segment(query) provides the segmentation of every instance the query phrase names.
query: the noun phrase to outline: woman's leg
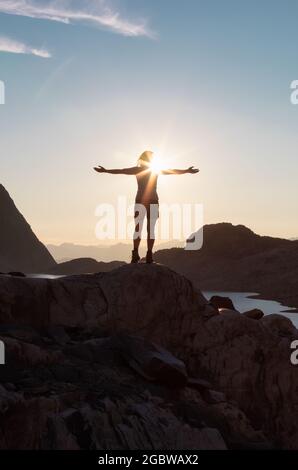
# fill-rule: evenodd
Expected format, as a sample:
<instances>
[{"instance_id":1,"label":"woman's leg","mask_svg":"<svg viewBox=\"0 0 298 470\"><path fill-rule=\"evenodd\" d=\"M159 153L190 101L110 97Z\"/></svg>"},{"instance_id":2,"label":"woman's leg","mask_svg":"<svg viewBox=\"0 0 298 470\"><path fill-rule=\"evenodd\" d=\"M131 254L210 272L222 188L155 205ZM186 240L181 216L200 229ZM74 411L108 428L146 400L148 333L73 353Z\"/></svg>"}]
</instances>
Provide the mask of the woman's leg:
<instances>
[{"instance_id":1,"label":"woman's leg","mask_svg":"<svg viewBox=\"0 0 298 470\"><path fill-rule=\"evenodd\" d=\"M133 242L134 249L132 255L132 262L136 262L140 260L139 254L138 252L141 240L141 237L145 215L145 208L140 204L136 204L135 209L135 229L134 233Z\"/></svg>"},{"instance_id":2,"label":"woman's leg","mask_svg":"<svg viewBox=\"0 0 298 470\"><path fill-rule=\"evenodd\" d=\"M140 223L136 224L134 237L133 244L135 253L136 252L138 252L141 241L141 235L140 237L139 233Z\"/></svg>"},{"instance_id":3,"label":"woman's leg","mask_svg":"<svg viewBox=\"0 0 298 470\"><path fill-rule=\"evenodd\" d=\"M147 248L148 250L146 260L149 264L153 261L152 256L152 251L154 246L155 240L155 229L156 225L159 215L159 209L158 204L151 204L147 209Z\"/></svg>"}]
</instances>

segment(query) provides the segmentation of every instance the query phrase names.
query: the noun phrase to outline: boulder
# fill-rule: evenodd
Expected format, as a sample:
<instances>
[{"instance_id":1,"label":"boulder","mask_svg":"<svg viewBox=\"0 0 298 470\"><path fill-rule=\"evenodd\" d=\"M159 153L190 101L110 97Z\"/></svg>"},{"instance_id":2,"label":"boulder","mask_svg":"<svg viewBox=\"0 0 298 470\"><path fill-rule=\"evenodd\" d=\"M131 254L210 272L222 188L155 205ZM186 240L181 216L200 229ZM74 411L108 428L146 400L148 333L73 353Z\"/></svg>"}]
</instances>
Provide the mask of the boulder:
<instances>
[{"instance_id":1,"label":"boulder","mask_svg":"<svg viewBox=\"0 0 298 470\"><path fill-rule=\"evenodd\" d=\"M262 318L262 324L266 326L269 330L279 336L289 337L290 338L297 335L297 330L291 321L291 320L284 316L277 314L270 314L272 315L267 315Z\"/></svg>"},{"instance_id":2,"label":"boulder","mask_svg":"<svg viewBox=\"0 0 298 470\"><path fill-rule=\"evenodd\" d=\"M257 309L253 309L248 311L247 311L242 314L246 316L247 317L256 320L260 320L264 315L264 314L261 310Z\"/></svg>"},{"instance_id":3,"label":"boulder","mask_svg":"<svg viewBox=\"0 0 298 470\"><path fill-rule=\"evenodd\" d=\"M217 296L212 296L209 302L214 308L218 309L223 308L233 310L235 310L235 308L231 299L227 297Z\"/></svg>"},{"instance_id":4,"label":"boulder","mask_svg":"<svg viewBox=\"0 0 298 470\"><path fill-rule=\"evenodd\" d=\"M120 351L123 357L134 370L148 380L155 381L170 387L181 387L186 385L188 378L186 368L184 363L175 357L169 352L159 346L149 342L149 341L139 337L124 335L119 335L114 338L115 347Z\"/></svg>"},{"instance_id":5,"label":"boulder","mask_svg":"<svg viewBox=\"0 0 298 470\"><path fill-rule=\"evenodd\" d=\"M164 266L141 264L139 265L126 265L110 272L93 275L72 276L56 279L41 279L0 277L0 325L10 323L26 325L36 328L45 328L52 326L83 328L98 328L107 329L114 334L123 331L133 333L141 331L143 336L158 343L163 336L166 344L181 342L183 348L186 340L181 333L197 328L193 325L190 329L190 325L201 321L200 312L209 318L211 314L206 300L200 292L195 291L190 281Z\"/></svg>"}]
</instances>

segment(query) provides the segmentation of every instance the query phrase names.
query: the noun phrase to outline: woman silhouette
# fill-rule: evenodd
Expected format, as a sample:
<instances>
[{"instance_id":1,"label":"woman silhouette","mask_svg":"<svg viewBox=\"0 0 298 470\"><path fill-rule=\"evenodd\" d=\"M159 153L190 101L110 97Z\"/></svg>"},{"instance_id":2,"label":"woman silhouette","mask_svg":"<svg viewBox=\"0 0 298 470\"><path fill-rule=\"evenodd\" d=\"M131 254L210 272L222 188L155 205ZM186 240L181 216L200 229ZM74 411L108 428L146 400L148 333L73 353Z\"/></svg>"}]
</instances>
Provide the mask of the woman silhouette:
<instances>
[{"instance_id":1,"label":"woman silhouette","mask_svg":"<svg viewBox=\"0 0 298 470\"><path fill-rule=\"evenodd\" d=\"M159 175L171 175L194 174L200 171L192 166L185 170L173 169L162 170L158 171L154 170L153 162L154 154L150 151L146 151L139 157L137 166L123 169L114 169L108 170L101 166L95 167L94 170L99 173L119 174L128 175L134 175L137 179L138 189L135 202L135 221L134 248L132 252L132 263L138 263L140 257L138 252L141 240L141 235L145 216L147 216L147 248L146 263L153 263L153 257L152 252L155 240L155 227L159 214L159 200L157 192L157 183Z\"/></svg>"}]
</instances>

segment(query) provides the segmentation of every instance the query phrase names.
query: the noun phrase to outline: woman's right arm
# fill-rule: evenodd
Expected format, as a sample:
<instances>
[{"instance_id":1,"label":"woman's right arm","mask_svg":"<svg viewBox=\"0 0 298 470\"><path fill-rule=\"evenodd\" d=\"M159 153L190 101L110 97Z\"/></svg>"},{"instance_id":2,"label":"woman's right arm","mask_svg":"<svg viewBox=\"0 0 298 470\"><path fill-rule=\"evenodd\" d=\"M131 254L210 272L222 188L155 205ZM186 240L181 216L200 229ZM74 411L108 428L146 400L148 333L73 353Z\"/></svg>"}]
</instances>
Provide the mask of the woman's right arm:
<instances>
[{"instance_id":1,"label":"woman's right arm","mask_svg":"<svg viewBox=\"0 0 298 470\"><path fill-rule=\"evenodd\" d=\"M104 167L100 166L94 168L95 171L101 173L117 174L130 175L136 175L138 172L139 174L140 169L139 167L135 167L119 169L105 169Z\"/></svg>"}]
</instances>

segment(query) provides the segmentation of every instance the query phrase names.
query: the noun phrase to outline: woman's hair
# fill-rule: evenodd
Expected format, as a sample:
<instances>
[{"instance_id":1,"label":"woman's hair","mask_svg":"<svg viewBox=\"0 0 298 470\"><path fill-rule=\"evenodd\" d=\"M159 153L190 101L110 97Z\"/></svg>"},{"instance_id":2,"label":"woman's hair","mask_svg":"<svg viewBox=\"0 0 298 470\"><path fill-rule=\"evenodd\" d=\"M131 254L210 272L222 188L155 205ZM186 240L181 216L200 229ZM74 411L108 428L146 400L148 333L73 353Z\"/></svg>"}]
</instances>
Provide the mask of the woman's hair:
<instances>
[{"instance_id":1,"label":"woman's hair","mask_svg":"<svg viewBox=\"0 0 298 470\"><path fill-rule=\"evenodd\" d=\"M142 166L142 164L147 164L151 162L153 158L153 152L151 151L146 151L142 153L138 159L138 166Z\"/></svg>"}]
</instances>

